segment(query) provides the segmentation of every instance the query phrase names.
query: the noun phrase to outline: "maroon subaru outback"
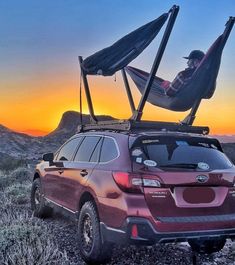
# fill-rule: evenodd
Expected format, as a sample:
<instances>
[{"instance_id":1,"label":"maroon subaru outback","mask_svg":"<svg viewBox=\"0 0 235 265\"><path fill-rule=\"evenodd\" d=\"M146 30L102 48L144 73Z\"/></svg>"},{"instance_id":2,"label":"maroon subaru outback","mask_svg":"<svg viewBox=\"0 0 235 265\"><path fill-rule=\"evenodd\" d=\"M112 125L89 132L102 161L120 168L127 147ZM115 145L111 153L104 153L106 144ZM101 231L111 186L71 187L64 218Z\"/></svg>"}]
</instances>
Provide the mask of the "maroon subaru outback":
<instances>
[{"instance_id":1,"label":"maroon subaru outback","mask_svg":"<svg viewBox=\"0 0 235 265\"><path fill-rule=\"evenodd\" d=\"M100 130L81 133L76 134L63 145L55 154L49 153L43 156L43 161L37 165L32 186L31 199L32 208L36 216L44 217L51 213L52 209L59 210L72 216L78 220L78 243L82 257L88 263L101 263L109 260L112 254L112 249L115 244L151 245L164 242L188 241L194 251L209 253L222 250L227 238L235 239L235 188L234 184L235 168L223 152L220 143L215 139L198 134L179 132L160 132L141 131L137 132Z\"/></svg>"}]
</instances>

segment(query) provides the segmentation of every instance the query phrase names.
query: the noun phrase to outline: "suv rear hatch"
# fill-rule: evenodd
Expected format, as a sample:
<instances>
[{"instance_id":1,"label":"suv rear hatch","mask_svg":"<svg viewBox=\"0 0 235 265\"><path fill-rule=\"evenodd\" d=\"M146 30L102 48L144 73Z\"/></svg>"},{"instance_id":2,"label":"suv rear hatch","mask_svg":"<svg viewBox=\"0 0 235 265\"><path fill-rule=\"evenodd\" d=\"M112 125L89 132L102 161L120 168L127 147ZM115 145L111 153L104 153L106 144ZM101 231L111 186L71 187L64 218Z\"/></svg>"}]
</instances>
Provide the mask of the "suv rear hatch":
<instances>
[{"instance_id":1,"label":"suv rear hatch","mask_svg":"<svg viewBox=\"0 0 235 265\"><path fill-rule=\"evenodd\" d=\"M215 139L197 136L161 136L141 136L133 143L130 150L133 163L133 172L140 175L144 179L150 179L150 181L143 181L143 190L148 207L155 221L171 223L208 222L224 221L231 217L235 221L234 209L235 201L235 196L234 181L235 171L233 165L223 152L219 142Z\"/></svg>"}]
</instances>

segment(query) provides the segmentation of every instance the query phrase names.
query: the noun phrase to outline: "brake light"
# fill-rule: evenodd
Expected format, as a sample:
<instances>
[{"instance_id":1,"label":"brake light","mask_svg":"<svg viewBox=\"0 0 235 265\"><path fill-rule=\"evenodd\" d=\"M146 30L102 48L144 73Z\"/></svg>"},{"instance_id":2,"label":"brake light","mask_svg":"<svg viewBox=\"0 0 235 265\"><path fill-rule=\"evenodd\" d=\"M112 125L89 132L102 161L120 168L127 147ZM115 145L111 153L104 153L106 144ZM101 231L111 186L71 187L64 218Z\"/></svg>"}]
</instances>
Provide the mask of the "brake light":
<instances>
[{"instance_id":1,"label":"brake light","mask_svg":"<svg viewBox=\"0 0 235 265\"><path fill-rule=\"evenodd\" d=\"M138 229L136 224L134 224L133 226L132 224L131 235L133 238L137 238L138 236Z\"/></svg>"},{"instance_id":2,"label":"brake light","mask_svg":"<svg viewBox=\"0 0 235 265\"><path fill-rule=\"evenodd\" d=\"M113 172L113 177L120 189L126 192L135 193L143 193L143 187L161 187L161 183L157 178L156 180L156 176L143 175L139 174L133 174L125 172Z\"/></svg>"},{"instance_id":3,"label":"brake light","mask_svg":"<svg viewBox=\"0 0 235 265\"><path fill-rule=\"evenodd\" d=\"M132 193L142 193L142 180L140 176L136 174L132 174L125 172L113 172L113 177L115 181L121 190Z\"/></svg>"}]
</instances>

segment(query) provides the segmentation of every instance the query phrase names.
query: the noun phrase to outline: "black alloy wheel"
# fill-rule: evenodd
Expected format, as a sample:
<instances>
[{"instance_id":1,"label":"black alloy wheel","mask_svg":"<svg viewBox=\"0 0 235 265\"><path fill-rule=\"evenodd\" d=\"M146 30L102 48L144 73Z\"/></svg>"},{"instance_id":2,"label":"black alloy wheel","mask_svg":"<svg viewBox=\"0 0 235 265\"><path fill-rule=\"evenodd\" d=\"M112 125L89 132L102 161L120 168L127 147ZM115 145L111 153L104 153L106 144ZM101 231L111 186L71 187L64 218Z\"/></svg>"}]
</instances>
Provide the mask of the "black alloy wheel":
<instances>
[{"instance_id":1,"label":"black alloy wheel","mask_svg":"<svg viewBox=\"0 0 235 265\"><path fill-rule=\"evenodd\" d=\"M34 216L41 218L49 217L52 213L52 208L48 207L45 203L45 199L43 198L41 184L39 177L33 181L31 191L31 208L34 214Z\"/></svg>"},{"instance_id":2,"label":"black alloy wheel","mask_svg":"<svg viewBox=\"0 0 235 265\"><path fill-rule=\"evenodd\" d=\"M103 264L111 260L113 245L107 242L102 242L100 230L100 225L98 216L96 208L94 202L88 201L82 206L79 217L78 224L78 240L80 253L85 262L89 264Z\"/></svg>"}]
</instances>

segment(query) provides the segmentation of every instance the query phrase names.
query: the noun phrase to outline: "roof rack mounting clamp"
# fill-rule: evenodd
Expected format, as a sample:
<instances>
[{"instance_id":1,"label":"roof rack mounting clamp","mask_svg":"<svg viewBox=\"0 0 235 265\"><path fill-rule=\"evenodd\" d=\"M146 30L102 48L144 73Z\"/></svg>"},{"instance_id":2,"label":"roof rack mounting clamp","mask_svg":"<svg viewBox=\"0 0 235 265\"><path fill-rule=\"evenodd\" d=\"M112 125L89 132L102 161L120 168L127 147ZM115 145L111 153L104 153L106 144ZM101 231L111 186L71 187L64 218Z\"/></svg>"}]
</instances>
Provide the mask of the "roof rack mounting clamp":
<instances>
[{"instance_id":1,"label":"roof rack mounting clamp","mask_svg":"<svg viewBox=\"0 0 235 265\"><path fill-rule=\"evenodd\" d=\"M93 106L90 93L89 87L87 79L86 74L83 69L82 67L82 63L83 61L82 56L78 56L79 60L81 72L82 77L85 90L88 106L90 114L91 123L97 123L97 119L94 113Z\"/></svg>"},{"instance_id":2,"label":"roof rack mounting clamp","mask_svg":"<svg viewBox=\"0 0 235 265\"><path fill-rule=\"evenodd\" d=\"M179 6L174 5L171 10L171 14L167 25L161 42L159 47L154 61L152 67L150 74L146 83L144 92L142 96L137 109L131 118L132 119L136 121L140 121L143 113L143 109L147 100L153 81L159 66L165 49L172 30L178 13L179 11Z\"/></svg>"}]
</instances>

